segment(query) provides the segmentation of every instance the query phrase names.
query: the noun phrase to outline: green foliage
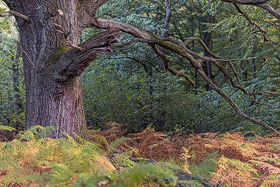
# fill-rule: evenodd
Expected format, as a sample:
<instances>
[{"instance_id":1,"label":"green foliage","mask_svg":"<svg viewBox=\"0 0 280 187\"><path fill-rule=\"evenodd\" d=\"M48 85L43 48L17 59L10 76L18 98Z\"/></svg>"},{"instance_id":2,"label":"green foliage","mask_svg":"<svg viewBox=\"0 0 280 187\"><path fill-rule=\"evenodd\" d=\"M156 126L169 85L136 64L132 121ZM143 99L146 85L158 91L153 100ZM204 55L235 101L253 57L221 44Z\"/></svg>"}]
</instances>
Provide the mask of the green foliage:
<instances>
[{"instance_id":1,"label":"green foliage","mask_svg":"<svg viewBox=\"0 0 280 187\"><path fill-rule=\"evenodd\" d=\"M34 182L40 184L61 184L68 183L75 173L82 172L86 172L90 170L93 163L101 157L100 150L97 145L88 142L87 144L81 145L65 139L56 140L45 138L52 129L53 128L45 128L37 126L19 135L20 138L7 143L1 143L1 151L0 172L7 172L1 183L7 185L12 182L19 183L25 185ZM22 140L29 140L26 143L22 143ZM43 171L45 174L41 175Z\"/></svg>"},{"instance_id":2,"label":"green foliage","mask_svg":"<svg viewBox=\"0 0 280 187\"><path fill-rule=\"evenodd\" d=\"M208 180L208 182L211 178L211 173L215 172L217 163L218 152L214 152L214 153L209 154L200 164L189 168L192 174L199 176L204 179Z\"/></svg>"},{"instance_id":3,"label":"green foliage","mask_svg":"<svg viewBox=\"0 0 280 187\"><path fill-rule=\"evenodd\" d=\"M9 186L11 183L26 186L30 185L67 186L98 186L108 184L111 186L138 186L147 183L154 183L161 184L165 186L174 186L176 183L176 178L172 170L162 165L155 165L151 164L143 165L139 165L135 163L128 168L124 168L119 173L115 168L105 157L99 147L95 143L89 142L85 142L82 144L75 142L69 135L67 139L60 139L56 140L44 137L53 129L37 126L20 134L19 138L7 143L0 143L0 172L1 174L0 183L5 186ZM125 158L129 158L124 156L123 158L119 157L119 162L126 163ZM112 149L116 146L120 140L112 144Z\"/></svg>"},{"instance_id":4,"label":"green foliage","mask_svg":"<svg viewBox=\"0 0 280 187\"><path fill-rule=\"evenodd\" d=\"M118 154L114 154L112 155L113 157L112 161L114 165L118 168L132 168L138 165L138 164L131 160L130 157L132 156L132 152L124 152L126 153Z\"/></svg>"},{"instance_id":5,"label":"green foliage","mask_svg":"<svg viewBox=\"0 0 280 187\"><path fill-rule=\"evenodd\" d=\"M109 148L109 153L112 153L123 143L130 140L131 139L126 137L122 137L120 138L119 138L114 141L110 143Z\"/></svg>"},{"instance_id":6,"label":"green foliage","mask_svg":"<svg viewBox=\"0 0 280 187\"><path fill-rule=\"evenodd\" d=\"M19 140L30 141L44 138L49 136L55 130L53 126L46 127L38 126L33 126L27 131L22 131L18 134L18 138Z\"/></svg>"},{"instance_id":7,"label":"green foliage","mask_svg":"<svg viewBox=\"0 0 280 187\"><path fill-rule=\"evenodd\" d=\"M18 40L17 42L18 34L16 28L14 24L14 17L0 17L0 36L1 40L0 51L0 110L0 125L11 126L19 130L24 129L25 118L25 114L23 109L24 105L24 95L23 74L21 60L18 49ZM6 11L8 10L1 0L0 3L0 12Z\"/></svg>"},{"instance_id":8,"label":"green foliage","mask_svg":"<svg viewBox=\"0 0 280 187\"><path fill-rule=\"evenodd\" d=\"M0 125L0 131L11 131L9 132L14 131L17 129L13 128L14 127Z\"/></svg>"},{"instance_id":9,"label":"green foliage","mask_svg":"<svg viewBox=\"0 0 280 187\"><path fill-rule=\"evenodd\" d=\"M164 186L175 186L176 184L177 179L172 172L172 170L167 170L169 169L159 167L152 164L147 164L145 165L144 165L129 169L123 171L119 177L120 183L125 185L124 186L138 187L136 186L138 186L144 182L149 183L155 183L160 184Z\"/></svg>"}]
</instances>

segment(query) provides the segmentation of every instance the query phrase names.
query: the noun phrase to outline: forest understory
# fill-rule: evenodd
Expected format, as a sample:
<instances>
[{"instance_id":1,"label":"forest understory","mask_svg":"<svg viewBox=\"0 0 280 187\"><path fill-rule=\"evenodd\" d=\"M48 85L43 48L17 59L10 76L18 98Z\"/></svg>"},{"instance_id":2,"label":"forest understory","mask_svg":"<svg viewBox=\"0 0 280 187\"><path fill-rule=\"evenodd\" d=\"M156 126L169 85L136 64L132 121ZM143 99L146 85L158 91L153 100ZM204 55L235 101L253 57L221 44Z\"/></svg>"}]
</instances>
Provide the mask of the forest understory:
<instances>
[{"instance_id":1,"label":"forest understory","mask_svg":"<svg viewBox=\"0 0 280 187\"><path fill-rule=\"evenodd\" d=\"M36 126L29 130L16 134L13 128L1 127L0 160L0 186L18 187L25 186L31 187L40 186L118 186L136 187L141 186L145 187L162 186L196 187L203 186L258 187L275 187L280 186L280 138L272 134L262 137L252 133L227 133L223 134L213 133L192 134L183 136L177 134L170 136L156 131L150 126L140 133L126 134L126 125L115 123L106 123L107 130L89 130L89 141L77 136L73 138L66 134L67 138L59 139L46 138L53 129Z\"/></svg>"}]
</instances>

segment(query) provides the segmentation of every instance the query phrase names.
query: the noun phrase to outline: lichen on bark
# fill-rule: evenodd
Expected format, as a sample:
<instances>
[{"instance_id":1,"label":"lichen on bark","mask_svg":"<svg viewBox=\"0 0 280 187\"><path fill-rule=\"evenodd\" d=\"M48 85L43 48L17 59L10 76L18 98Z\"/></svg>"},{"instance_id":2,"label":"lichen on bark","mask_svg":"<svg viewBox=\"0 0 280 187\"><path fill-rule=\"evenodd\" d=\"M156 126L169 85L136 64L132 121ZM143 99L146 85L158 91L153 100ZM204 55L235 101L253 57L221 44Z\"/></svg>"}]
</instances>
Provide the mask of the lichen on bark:
<instances>
[{"instance_id":1,"label":"lichen on bark","mask_svg":"<svg viewBox=\"0 0 280 187\"><path fill-rule=\"evenodd\" d=\"M62 45L61 44L49 58L47 61L47 64L54 64L59 60L60 56L66 53L70 48Z\"/></svg>"}]
</instances>

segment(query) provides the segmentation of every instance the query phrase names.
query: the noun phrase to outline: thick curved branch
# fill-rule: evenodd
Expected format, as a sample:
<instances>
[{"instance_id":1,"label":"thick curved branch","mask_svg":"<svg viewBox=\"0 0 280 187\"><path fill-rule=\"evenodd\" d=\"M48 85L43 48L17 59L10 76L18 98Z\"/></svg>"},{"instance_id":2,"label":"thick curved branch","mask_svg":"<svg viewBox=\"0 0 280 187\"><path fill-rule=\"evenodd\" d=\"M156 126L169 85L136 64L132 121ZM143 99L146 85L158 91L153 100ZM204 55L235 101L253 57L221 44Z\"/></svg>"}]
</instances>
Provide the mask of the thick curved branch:
<instances>
[{"instance_id":1,"label":"thick curved branch","mask_svg":"<svg viewBox=\"0 0 280 187\"><path fill-rule=\"evenodd\" d=\"M91 21L90 24L91 25L98 28L103 29L115 28L126 33L130 34L135 37L138 38L149 40L153 40L154 38L150 33L143 31L131 25L115 21L111 20L108 20L100 18L96 18L96 23L95 21Z\"/></svg>"},{"instance_id":2,"label":"thick curved branch","mask_svg":"<svg viewBox=\"0 0 280 187\"><path fill-rule=\"evenodd\" d=\"M275 10L274 8L267 4L264 3L262 4L257 5L270 13L270 14L278 19L280 19L280 13Z\"/></svg>"},{"instance_id":3,"label":"thick curved branch","mask_svg":"<svg viewBox=\"0 0 280 187\"><path fill-rule=\"evenodd\" d=\"M247 5L251 5L259 7L267 11L268 12L274 17L278 19L280 19L280 13L278 12L272 7L268 4L266 3L270 0L221 0L224 2L235 4Z\"/></svg>"},{"instance_id":4,"label":"thick curved branch","mask_svg":"<svg viewBox=\"0 0 280 187\"><path fill-rule=\"evenodd\" d=\"M92 23L93 26L104 29L115 28L132 35L137 38L141 42L147 43L151 45L157 45L161 47L169 50L189 60L191 64L198 72L205 81L219 94L225 99L236 112L240 116L245 119L261 126L279 135L280 137L280 132L279 132L270 126L263 122L259 120L253 118L247 115L243 112L241 110L228 95L226 95L224 91L215 85L211 79L209 79L202 69L200 62L190 53L189 54L189 49L186 48L183 43L176 41L177 42L167 41L157 36L150 34L147 32L138 29L130 25L114 21L96 18L97 23ZM164 59L163 54L159 56Z\"/></svg>"},{"instance_id":5,"label":"thick curved branch","mask_svg":"<svg viewBox=\"0 0 280 187\"><path fill-rule=\"evenodd\" d=\"M97 58L98 53L103 53L112 52L112 48L111 44L117 41L115 40L120 34L118 30L110 29L96 36L89 39L85 42L80 45L79 44L79 48L72 48L68 50L62 54L58 56L55 55L49 58L49 64L41 71L40 71L42 75L46 75L50 72L52 72L53 77L52 77L55 81L62 82L78 76L82 74L85 69L91 62ZM63 49L58 49L61 50Z\"/></svg>"},{"instance_id":6,"label":"thick curved branch","mask_svg":"<svg viewBox=\"0 0 280 187\"><path fill-rule=\"evenodd\" d=\"M223 0L221 1L232 3L234 3L246 5L256 5L268 2L270 0Z\"/></svg>"}]
</instances>

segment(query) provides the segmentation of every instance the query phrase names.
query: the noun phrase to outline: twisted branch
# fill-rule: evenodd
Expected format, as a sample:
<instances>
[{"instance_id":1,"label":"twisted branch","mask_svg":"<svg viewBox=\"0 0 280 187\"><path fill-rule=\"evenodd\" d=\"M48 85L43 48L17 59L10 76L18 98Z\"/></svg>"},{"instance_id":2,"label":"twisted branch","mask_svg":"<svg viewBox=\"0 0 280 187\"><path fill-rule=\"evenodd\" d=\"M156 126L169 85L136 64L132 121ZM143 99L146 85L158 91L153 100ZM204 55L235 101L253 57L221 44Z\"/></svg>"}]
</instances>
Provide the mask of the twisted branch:
<instances>
[{"instance_id":1,"label":"twisted branch","mask_svg":"<svg viewBox=\"0 0 280 187\"><path fill-rule=\"evenodd\" d=\"M114 21L97 18L96 20L91 23L93 26L104 29L114 28L124 32L130 34L135 37L137 41L150 44L154 50L164 62L168 65L169 60L163 53L158 50L157 46L164 48L173 52L189 60L190 64L194 67L207 84L208 84L220 95L225 99L228 103L236 112L240 116L245 119L261 126L279 135L280 137L280 133L275 129L267 124L259 120L253 118L245 114L223 90L216 86L211 79L209 79L202 69L202 67L198 58L203 59L208 58L213 60L209 60L214 62L223 61L230 62L230 60L220 59L221 58L202 57L196 53L186 48L183 43L169 38L165 39L161 39L160 37L156 36L141 30L130 25ZM215 55L208 49L214 57Z\"/></svg>"}]
</instances>

